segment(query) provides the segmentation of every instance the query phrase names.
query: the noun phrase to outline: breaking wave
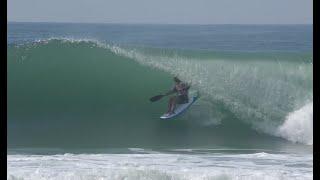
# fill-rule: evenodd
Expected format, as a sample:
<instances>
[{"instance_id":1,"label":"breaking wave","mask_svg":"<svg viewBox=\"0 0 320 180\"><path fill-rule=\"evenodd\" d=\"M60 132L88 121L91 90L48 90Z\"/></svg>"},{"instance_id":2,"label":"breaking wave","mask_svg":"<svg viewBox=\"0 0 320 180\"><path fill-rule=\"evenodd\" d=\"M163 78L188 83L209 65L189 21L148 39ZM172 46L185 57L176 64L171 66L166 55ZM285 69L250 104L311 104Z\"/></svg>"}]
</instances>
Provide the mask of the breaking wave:
<instances>
[{"instance_id":1,"label":"breaking wave","mask_svg":"<svg viewBox=\"0 0 320 180\"><path fill-rule=\"evenodd\" d=\"M265 134L282 137L290 141L311 145L313 144L312 130L313 126L313 78L312 61L310 56L286 54L273 54L245 53L231 54L215 52L117 46L93 40L53 38L20 45L8 45L8 126L9 146L18 147L25 145L44 146L52 145L59 146L79 145L88 147L95 146L179 146L208 144L223 145L227 142L241 144L249 138L255 143L254 135L261 136ZM166 122L159 120L159 116L166 110L166 99L156 103L148 102L149 97L165 91L171 87L172 76L178 76L183 80L192 84L192 91L199 91L202 97L186 114L175 121Z\"/></svg>"}]
</instances>

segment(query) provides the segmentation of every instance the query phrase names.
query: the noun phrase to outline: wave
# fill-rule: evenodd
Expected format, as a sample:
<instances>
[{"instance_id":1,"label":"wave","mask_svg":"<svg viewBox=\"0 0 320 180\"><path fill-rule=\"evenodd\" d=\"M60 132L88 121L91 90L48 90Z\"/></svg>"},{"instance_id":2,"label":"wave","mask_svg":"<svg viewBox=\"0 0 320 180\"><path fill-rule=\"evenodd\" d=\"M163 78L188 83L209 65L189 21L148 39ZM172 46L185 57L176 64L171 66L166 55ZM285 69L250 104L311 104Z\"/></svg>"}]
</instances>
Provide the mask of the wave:
<instances>
[{"instance_id":1,"label":"wave","mask_svg":"<svg viewBox=\"0 0 320 180\"><path fill-rule=\"evenodd\" d=\"M313 137L309 130L312 125L312 108L298 112L294 111L312 102L313 96L312 62L310 55L274 54L228 54L216 52L158 49L117 46L94 40L59 38L52 38L21 45L8 45L8 120L9 146L21 146L33 144L37 146L59 145L66 146L73 144L84 146L97 146L155 145L184 146L189 144L198 145L209 144L224 145L226 141L230 143L241 144L249 137L254 142L259 141L250 136L261 136L265 133L274 136L279 136L288 140L305 144L312 144ZM166 107L165 100L152 104L147 101L149 97L165 91L172 86L172 76L178 76L183 80L192 84L192 90L201 92L201 98L187 113L176 121L172 121L170 125L159 120L158 116L164 112ZM301 127L300 124L304 124L301 133L289 133L296 127ZM243 140L239 142L233 141L234 136ZM62 136L65 140L61 141Z\"/></svg>"}]
</instances>

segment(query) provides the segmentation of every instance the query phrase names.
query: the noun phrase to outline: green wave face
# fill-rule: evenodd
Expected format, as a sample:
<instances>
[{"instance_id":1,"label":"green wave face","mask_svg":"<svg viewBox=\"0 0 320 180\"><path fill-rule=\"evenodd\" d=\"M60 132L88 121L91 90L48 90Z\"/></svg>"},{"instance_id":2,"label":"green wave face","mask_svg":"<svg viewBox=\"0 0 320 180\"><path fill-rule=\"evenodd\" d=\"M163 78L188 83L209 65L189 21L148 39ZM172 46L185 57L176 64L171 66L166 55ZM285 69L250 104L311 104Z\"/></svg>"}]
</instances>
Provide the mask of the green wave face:
<instances>
[{"instance_id":1,"label":"green wave face","mask_svg":"<svg viewBox=\"0 0 320 180\"><path fill-rule=\"evenodd\" d=\"M288 142L277 137L277 129L285 120L289 113L301 107L312 100L313 96L312 87L312 56L307 54L234 54L210 52L181 51L111 46L91 41L75 41L56 39L17 46L8 46L8 147L59 147L63 148L74 147L202 147L230 146L235 147L261 147L266 148ZM178 75L181 79L192 83L192 91L200 91L201 97L198 102L193 105L187 113L172 121L164 121L159 119L160 115L167 110L167 98L155 103L148 102L150 97L167 91L172 85L172 75Z\"/></svg>"}]
</instances>

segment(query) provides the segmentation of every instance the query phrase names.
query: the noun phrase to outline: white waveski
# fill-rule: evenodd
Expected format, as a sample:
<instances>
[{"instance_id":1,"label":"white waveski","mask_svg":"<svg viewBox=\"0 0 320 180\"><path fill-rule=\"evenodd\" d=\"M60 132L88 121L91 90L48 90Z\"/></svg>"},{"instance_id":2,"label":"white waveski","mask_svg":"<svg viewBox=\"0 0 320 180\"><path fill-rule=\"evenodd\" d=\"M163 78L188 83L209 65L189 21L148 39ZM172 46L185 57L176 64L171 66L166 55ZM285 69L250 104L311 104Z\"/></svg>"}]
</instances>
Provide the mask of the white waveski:
<instances>
[{"instance_id":1,"label":"white waveski","mask_svg":"<svg viewBox=\"0 0 320 180\"><path fill-rule=\"evenodd\" d=\"M174 112L175 113L169 114L166 113L164 114L159 118L164 119L169 119L177 116L181 114L187 110L198 98L199 96L198 92L196 95L192 96L192 98L190 98L189 102L184 104L177 104L175 109Z\"/></svg>"}]
</instances>

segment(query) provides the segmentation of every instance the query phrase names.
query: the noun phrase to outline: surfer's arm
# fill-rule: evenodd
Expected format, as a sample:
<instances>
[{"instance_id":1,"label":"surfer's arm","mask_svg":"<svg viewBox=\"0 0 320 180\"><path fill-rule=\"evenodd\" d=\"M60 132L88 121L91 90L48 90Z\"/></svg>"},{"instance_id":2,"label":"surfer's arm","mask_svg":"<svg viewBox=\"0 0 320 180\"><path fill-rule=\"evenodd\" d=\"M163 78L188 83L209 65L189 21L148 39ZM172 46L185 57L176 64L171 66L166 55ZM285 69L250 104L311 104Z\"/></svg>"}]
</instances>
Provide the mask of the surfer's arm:
<instances>
[{"instance_id":1,"label":"surfer's arm","mask_svg":"<svg viewBox=\"0 0 320 180\"><path fill-rule=\"evenodd\" d=\"M174 94L176 91L175 90L171 90L166 93L164 94L167 95Z\"/></svg>"},{"instance_id":2,"label":"surfer's arm","mask_svg":"<svg viewBox=\"0 0 320 180\"><path fill-rule=\"evenodd\" d=\"M172 94L174 94L176 92L176 88L174 87L166 93L165 94L166 96Z\"/></svg>"},{"instance_id":3,"label":"surfer's arm","mask_svg":"<svg viewBox=\"0 0 320 180\"><path fill-rule=\"evenodd\" d=\"M192 86L188 83L186 83L185 82L184 87L183 89L188 90L190 90L188 89Z\"/></svg>"},{"instance_id":4,"label":"surfer's arm","mask_svg":"<svg viewBox=\"0 0 320 180\"><path fill-rule=\"evenodd\" d=\"M189 89L191 86L191 84L186 84L186 88L184 89L188 90L189 90Z\"/></svg>"}]
</instances>

